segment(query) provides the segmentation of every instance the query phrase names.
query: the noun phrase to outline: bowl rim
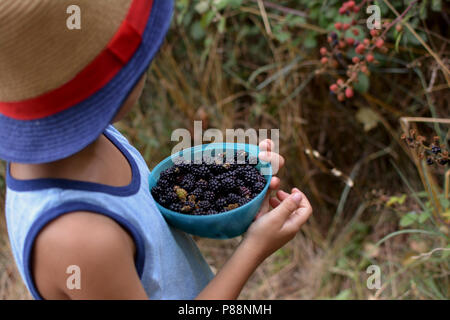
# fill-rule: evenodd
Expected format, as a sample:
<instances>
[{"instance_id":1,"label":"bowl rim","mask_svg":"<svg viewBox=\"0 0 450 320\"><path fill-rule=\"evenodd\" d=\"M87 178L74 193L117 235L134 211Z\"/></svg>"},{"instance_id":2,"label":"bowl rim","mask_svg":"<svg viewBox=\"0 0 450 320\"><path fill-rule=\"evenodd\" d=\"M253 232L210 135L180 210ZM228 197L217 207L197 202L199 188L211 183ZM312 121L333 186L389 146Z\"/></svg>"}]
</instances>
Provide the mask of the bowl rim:
<instances>
[{"instance_id":1,"label":"bowl rim","mask_svg":"<svg viewBox=\"0 0 450 320\"><path fill-rule=\"evenodd\" d=\"M194 215L186 214L174 211L164 207L155 200L156 205L165 210L160 210L163 214L168 213L174 216L181 217L188 217L191 219L213 219L217 217L222 217L236 213L239 209L243 209L251 204L256 198L262 194L266 194L273 176L273 172L272 167L270 162L262 161L269 170L269 174L263 176L268 177L264 189L254 198L249 202L244 205L234 209L209 215ZM259 148L257 145L237 143L228 143L225 142L221 143L215 143L205 144L199 145L181 150L177 152L177 153L167 157L157 164L151 171L149 177L149 181L152 176L152 172L156 171L160 167L170 160L185 152L189 152L204 151L205 148L218 149L218 148L214 148L217 144L217 147L220 145L222 149L228 149L241 150L235 146L239 146L255 148L255 146L259 155Z\"/></svg>"}]
</instances>

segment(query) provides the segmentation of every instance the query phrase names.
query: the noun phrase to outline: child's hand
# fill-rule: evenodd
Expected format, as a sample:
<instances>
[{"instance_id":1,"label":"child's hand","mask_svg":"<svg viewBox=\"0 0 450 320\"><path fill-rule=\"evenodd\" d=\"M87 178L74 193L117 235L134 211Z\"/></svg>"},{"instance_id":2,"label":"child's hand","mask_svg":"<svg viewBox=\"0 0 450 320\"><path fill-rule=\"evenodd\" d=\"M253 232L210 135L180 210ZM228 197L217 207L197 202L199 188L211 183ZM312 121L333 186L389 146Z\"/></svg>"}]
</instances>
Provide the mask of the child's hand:
<instances>
[{"instance_id":1,"label":"child's hand","mask_svg":"<svg viewBox=\"0 0 450 320\"><path fill-rule=\"evenodd\" d=\"M275 152L274 153L275 145L271 139L267 139L262 141L259 145L260 151L258 158L263 161L270 162L272 167L273 176L271 180L270 186L270 190L277 190L280 185L280 179L275 176L282 167L284 166L285 160L282 156Z\"/></svg>"},{"instance_id":2,"label":"child's hand","mask_svg":"<svg viewBox=\"0 0 450 320\"><path fill-rule=\"evenodd\" d=\"M244 241L250 248L258 253L261 259L264 259L280 248L294 237L301 227L308 219L312 213L312 208L306 196L295 187L290 194L280 190L273 198L266 197L262 208L256 219L247 231ZM269 204L275 208L268 212Z\"/></svg>"}]
</instances>

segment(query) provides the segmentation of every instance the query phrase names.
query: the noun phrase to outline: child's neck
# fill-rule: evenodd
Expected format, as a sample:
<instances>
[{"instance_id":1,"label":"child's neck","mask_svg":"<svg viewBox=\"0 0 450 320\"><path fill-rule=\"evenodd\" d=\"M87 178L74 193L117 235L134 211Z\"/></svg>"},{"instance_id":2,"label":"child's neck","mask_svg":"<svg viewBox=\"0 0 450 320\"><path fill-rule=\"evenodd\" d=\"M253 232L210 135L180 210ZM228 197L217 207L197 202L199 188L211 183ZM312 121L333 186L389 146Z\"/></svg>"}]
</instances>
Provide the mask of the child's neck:
<instances>
[{"instance_id":1,"label":"child's neck","mask_svg":"<svg viewBox=\"0 0 450 320\"><path fill-rule=\"evenodd\" d=\"M54 162L39 164L29 164L11 163L11 174L15 179L24 180L48 178L55 178L94 182L116 186L127 185L131 180L131 170L128 162L119 150L102 134L98 139L77 153L69 157ZM114 172L113 176L110 172Z\"/></svg>"}]
</instances>

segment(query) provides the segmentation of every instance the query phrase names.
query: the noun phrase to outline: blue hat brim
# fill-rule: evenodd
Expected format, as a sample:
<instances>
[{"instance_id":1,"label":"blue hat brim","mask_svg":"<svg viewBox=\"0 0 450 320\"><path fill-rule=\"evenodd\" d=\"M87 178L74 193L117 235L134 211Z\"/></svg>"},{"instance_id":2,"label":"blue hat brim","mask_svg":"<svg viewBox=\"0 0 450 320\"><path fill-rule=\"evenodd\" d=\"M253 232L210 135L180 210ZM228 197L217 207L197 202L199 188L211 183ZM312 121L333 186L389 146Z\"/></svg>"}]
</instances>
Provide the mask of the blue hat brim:
<instances>
[{"instance_id":1,"label":"blue hat brim","mask_svg":"<svg viewBox=\"0 0 450 320\"><path fill-rule=\"evenodd\" d=\"M170 25L173 12L173 0L155 0L153 6L152 11L143 35L143 40L140 46L131 59L107 85L86 100L62 112L42 119L25 121L12 119L0 114L0 159L12 162L25 163L46 163L62 159L77 153L96 140L110 123L142 76L147 70L151 62L162 44Z\"/></svg>"}]
</instances>

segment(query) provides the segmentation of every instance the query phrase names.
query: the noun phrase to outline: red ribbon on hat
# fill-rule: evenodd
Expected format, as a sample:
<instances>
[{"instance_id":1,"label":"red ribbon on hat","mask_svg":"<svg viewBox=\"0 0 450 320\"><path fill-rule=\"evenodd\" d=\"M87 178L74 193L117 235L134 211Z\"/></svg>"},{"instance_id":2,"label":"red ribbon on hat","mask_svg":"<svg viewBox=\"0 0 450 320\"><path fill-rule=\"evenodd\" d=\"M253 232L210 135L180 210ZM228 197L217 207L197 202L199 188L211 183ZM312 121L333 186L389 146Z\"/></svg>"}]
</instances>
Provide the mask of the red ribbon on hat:
<instances>
[{"instance_id":1,"label":"red ribbon on hat","mask_svg":"<svg viewBox=\"0 0 450 320\"><path fill-rule=\"evenodd\" d=\"M13 102L0 102L0 113L7 117L19 120L34 120L44 118L65 110L81 102L98 91L108 83L123 67L133 56L142 42L142 38L153 7L153 0L133 0L126 18L122 23L119 29L107 46L96 58L70 81L58 88L37 97L21 101Z\"/></svg>"}]
</instances>

